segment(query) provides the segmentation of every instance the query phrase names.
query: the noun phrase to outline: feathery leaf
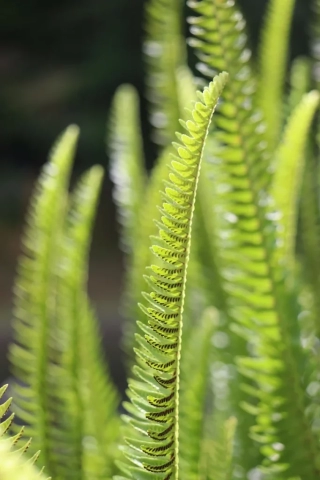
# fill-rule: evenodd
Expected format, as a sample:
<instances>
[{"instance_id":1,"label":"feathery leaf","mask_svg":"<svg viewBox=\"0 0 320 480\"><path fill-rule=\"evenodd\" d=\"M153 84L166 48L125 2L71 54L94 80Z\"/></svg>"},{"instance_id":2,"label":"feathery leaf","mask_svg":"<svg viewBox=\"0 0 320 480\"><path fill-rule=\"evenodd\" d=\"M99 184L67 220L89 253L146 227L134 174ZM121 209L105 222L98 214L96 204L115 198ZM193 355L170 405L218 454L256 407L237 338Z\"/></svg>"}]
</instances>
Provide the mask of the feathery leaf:
<instances>
[{"instance_id":1,"label":"feathery leaf","mask_svg":"<svg viewBox=\"0 0 320 480\"><path fill-rule=\"evenodd\" d=\"M227 79L227 74L222 73L211 82L199 96L201 101L196 103L192 113L192 119L182 123L188 134L177 135L181 143L175 145L178 153L171 161L169 177L163 194L162 217L158 225L159 232L151 248L158 263L151 265L148 280L153 288L150 294L145 294L146 304L141 306L142 311L149 317L148 325L139 324L144 335L137 335L139 346L136 350L138 366L134 367L135 379L129 382L129 396L132 402L127 405L127 411L134 416L126 418L133 428L128 429L127 447L123 447L124 454L136 467L123 467L123 473L136 479L149 478L157 478L161 479L178 478L179 465L179 395L181 342L184 302L193 215L196 193L204 147L214 109Z\"/></svg>"},{"instance_id":2,"label":"feathery leaf","mask_svg":"<svg viewBox=\"0 0 320 480\"><path fill-rule=\"evenodd\" d=\"M139 100L136 90L131 85L122 85L116 92L113 102L112 113L109 126L110 130L109 136L110 152L110 176L114 184L113 196L118 208L118 212L119 220L122 226L121 242L123 247L131 253L136 244L139 230L139 214L143 202L146 183L146 175L144 161L144 156L140 124Z\"/></svg>"},{"instance_id":3,"label":"feathery leaf","mask_svg":"<svg viewBox=\"0 0 320 480\"><path fill-rule=\"evenodd\" d=\"M234 440L237 423L237 419L235 417L231 417L222 424L218 426L216 435L214 440L208 440L206 444L207 450L206 452L207 456L207 474L209 480L231 480L232 478L233 456Z\"/></svg>"},{"instance_id":4,"label":"feathery leaf","mask_svg":"<svg viewBox=\"0 0 320 480\"><path fill-rule=\"evenodd\" d=\"M304 96L288 120L288 124L285 130L284 137L276 153L276 161L275 172L271 192L281 215L280 224L282 228L279 233L282 243L278 245L277 254L281 259L289 268L293 268L295 253L295 241L297 226L297 220L298 202L300 194L301 182L303 175L306 151L306 146L310 129L311 123L319 103L319 94L315 90Z\"/></svg>"},{"instance_id":5,"label":"feathery leaf","mask_svg":"<svg viewBox=\"0 0 320 480\"><path fill-rule=\"evenodd\" d=\"M174 139L174 135L179 127L180 112L176 81L176 71L179 65L182 65L186 56L182 36L182 14L183 4L182 0L150 0L146 5L146 38L144 44L144 50L147 66L147 95L151 105L151 124L155 127L154 134L154 140L160 145L166 146Z\"/></svg>"},{"instance_id":6,"label":"feathery leaf","mask_svg":"<svg viewBox=\"0 0 320 480\"><path fill-rule=\"evenodd\" d=\"M34 437L29 451L34 453L40 449L42 462L51 470L49 418L49 402L50 390L48 369L50 345L49 345L52 309L55 299L54 288L55 284L54 271L58 256L58 245L62 227L68 178L78 135L78 127L72 126L66 130L53 149L50 160L45 166L37 184L27 220L28 225L24 237L24 253L19 266L15 299L14 343L10 346L10 358L16 381L14 388L15 415L26 424L23 437Z\"/></svg>"},{"instance_id":7,"label":"feathery leaf","mask_svg":"<svg viewBox=\"0 0 320 480\"><path fill-rule=\"evenodd\" d=\"M103 176L102 167L95 166L85 173L73 193L64 231L61 240L59 264L57 275L57 326L56 333L57 355L56 364L52 367L58 372L52 378L51 387L56 398L55 405L60 405L56 415L56 428L54 448L56 462L60 476L65 480L75 477L93 480L110 475L112 461L108 453L117 434L117 426L115 420L115 413L117 406L115 390L108 377L104 375L100 351L99 336L85 291L88 273L87 266L92 227Z\"/></svg>"},{"instance_id":8,"label":"feathery leaf","mask_svg":"<svg viewBox=\"0 0 320 480\"><path fill-rule=\"evenodd\" d=\"M270 0L267 6L267 12L263 29L259 55L260 60L259 71L258 95L259 105L262 109L267 126L266 138L269 144L270 150L273 150L279 141L279 135L281 131L281 114L282 100L288 56L289 35L295 0Z\"/></svg>"}]
</instances>

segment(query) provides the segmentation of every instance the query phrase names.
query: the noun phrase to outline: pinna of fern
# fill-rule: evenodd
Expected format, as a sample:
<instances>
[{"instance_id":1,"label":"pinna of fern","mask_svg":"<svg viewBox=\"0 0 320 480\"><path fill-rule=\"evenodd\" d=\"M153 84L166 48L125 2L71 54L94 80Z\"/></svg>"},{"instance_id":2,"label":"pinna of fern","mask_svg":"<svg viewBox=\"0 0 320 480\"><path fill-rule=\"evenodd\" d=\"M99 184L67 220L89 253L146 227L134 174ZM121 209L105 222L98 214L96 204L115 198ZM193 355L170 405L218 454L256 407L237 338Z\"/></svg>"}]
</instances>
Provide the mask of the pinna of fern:
<instances>
[{"instance_id":1,"label":"pinna of fern","mask_svg":"<svg viewBox=\"0 0 320 480\"><path fill-rule=\"evenodd\" d=\"M221 74L205 88L192 112L192 118L183 124L189 134L178 135L181 144L176 145L178 156L173 157L168 180L165 183L165 190L163 194L162 217L158 225L160 235L154 238L152 248L157 262L150 267L149 280L154 290L149 294L145 294L146 304L141 306L142 311L149 317L149 325L139 324L145 336L137 335L139 346L136 350L137 364L133 369L135 379L129 381L129 389L128 394L131 402L126 404L127 411L132 415L125 417L128 424L124 438L128 446L123 446L123 452L129 462L120 465L126 478L154 478L156 473L160 479L178 478L179 466L179 395L181 342L184 300L194 205L204 146L212 115L227 78L227 74Z\"/></svg>"},{"instance_id":2,"label":"pinna of fern","mask_svg":"<svg viewBox=\"0 0 320 480\"><path fill-rule=\"evenodd\" d=\"M0 404L0 479L15 479L46 480L51 480L42 475L43 474L44 466L40 471L35 465L38 459L40 452L36 452L31 458L26 455L26 453L31 443L31 438L24 442L22 440L24 427L20 427L20 429L16 435L12 435L8 434L14 418L14 413L9 414L3 421L2 419L10 408L12 402L12 398L8 398L7 400ZM6 392L8 385L3 385L0 389L0 401Z\"/></svg>"}]
</instances>

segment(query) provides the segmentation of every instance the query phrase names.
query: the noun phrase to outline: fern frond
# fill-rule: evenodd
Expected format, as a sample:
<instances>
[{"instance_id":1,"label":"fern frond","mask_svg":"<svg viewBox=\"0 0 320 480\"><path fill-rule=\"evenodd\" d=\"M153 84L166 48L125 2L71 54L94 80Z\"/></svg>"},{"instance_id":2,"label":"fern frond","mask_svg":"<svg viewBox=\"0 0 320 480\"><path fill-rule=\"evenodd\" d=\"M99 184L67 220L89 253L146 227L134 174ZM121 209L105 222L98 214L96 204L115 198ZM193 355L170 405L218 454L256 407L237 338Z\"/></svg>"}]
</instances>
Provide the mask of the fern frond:
<instances>
[{"instance_id":1,"label":"fern frond","mask_svg":"<svg viewBox=\"0 0 320 480\"><path fill-rule=\"evenodd\" d=\"M73 193L64 231L61 240L57 287L57 339L55 343L60 344L55 367L56 375L52 375L51 389L55 394L55 404L61 405L56 414L56 428L54 450L58 472L64 480L75 477L93 480L111 476L111 465L110 450L118 432L116 418L117 394L109 378L105 375L100 352L99 336L96 326L96 321L89 306L85 291L87 280L87 266L93 221L103 176L103 169L95 165L82 178Z\"/></svg>"},{"instance_id":2,"label":"fern frond","mask_svg":"<svg viewBox=\"0 0 320 480\"><path fill-rule=\"evenodd\" d=\"M50 480L44 476L42 472L37 469L33 464L29 462L25 456L18 453L10 451L10 447L8 443L0 439L0 476L1 480Z\"/></svg>"},{"instance_id":3,"label":"fern frond","mask_svg":"<svg viewBox=\"0 0 320 480\"><path fill-rule=\"evenodd\" d=\"M217 102L227 78L227 74L223 73L217 77L199 95L201 101L196 103L192 113L192 119L182 123L188 133L178 136L181 143L175 145L179 156L173 157L163 195L162 218L158 225L159 231L152 247L157 263L151 266L148 280L153 288L150 294L145 294L146 304L141 306L142 311L149 317L148 325L139 324L144 335L136 335L139 346L136 350L138 365L134 369L135 379L129 382L129 396L132 402L127 404L127 411L133 416L126 418L133 428L128 429L127 447L123 447L124 454L135 466L124 466L123 473L131 478L157 478L161 479L178 478L179 464L179 397L181 341L184 301L194 207L202 157L209 126Z\"/></svg>"},{"instance_id":4,"label":"fern frond","mask_svg":"<svg viewBox=\"0 0 320 480\"><path fill-rule=\"evenodd\" d=\"M155 127L154 132L154 141L160 145L166 146L174 139L174 135L179 127L180 110L177 92L178 92L176 81L176 71L180 64L182 66L186 57L182 33L182 18L183 0L150 0L146 5L146 17L145 22L146 36L144 44L144 50L147 67L147 96L151 106L151 124Z\"/></svg>"},{"instance_id":5,"label":"fern frond","mask_svg":"<svg viewBox=\"0 0 320 480\"><path fill-rule=\"evenodd\" d=\"M318 474L317 454L317 440L307 417L306 410L310 403L305 387L303 373L309 366L300 342L300 334L298 322L299 308L296 302L297 292L292 292L284 285L285 273L274 254L274 247L277 243L277 225L274 221L274 212L270 211L271 201L266 192L269 185L268 158L265 154L263 143L263 134L258 138L262 126L250 106L251 102L248 96L248 111L244 107L243 102L246 85L244 80L230 76L234 81L225 89L222 104L215 117L215 122L219 130L216 138L219 145L215 152L215 166L224 176L224 186L216 200L221 206L221 218L219 235L223 240L221 251L224 267L223 276L228 297L228 313L233 322L231 328L247 342L247 350L237 361L239 373L247 380L242 382L248 400L241 404L247 412L254 415L256 424L252 431L252 438L263 445L261 449L270 470L287 468L284 478L296 475L302 478L316 478ZM193 32L201 37L192 42L200 50L202 61L207 63L205 68L227 68L226 62L230 62L231 73L240 68L236 58L232 62L228 54L222 55L221 50L227 51L227 39L232 46L237 34L234 13L228 3L213 1L204 1L193 4L201 16L191 21L198 27ZM242 432L240 438L245 442L245 437ZM295 452L299 452L299 460L295 457ZM240 461L247 462L243 454Z\"/></svg>"},{"instance_id":6,"label":"fern frond","mask_svg":"<svg viewBox=\"0 0 320 480\"><path fill-rule=\"evenodd\" d=\"M235 370L234 359L237 355L245 355L247 351L246 341L229 331L233 320L234 301L229 288L229 278L232 274L232 266L230 273L224 268L231 262L224 255L233 243L233 229L241 217L247 215L245 202L247 193L236 208L231 198L251 184L251 180L242 178L249 169L254 176L255 182L252 187L262 191L269 189L271 175L268 171L269 158L264 137L264 127L261 116L255 109L255 80L249 64L250 54L246 46L245 24L242 16L232 2L222 2L218 0L204 0L188 2L198 15L190 19L191 31L195 36L188 42L195 48L200 61L199 69L205 74L214 70L224 69L230 73L230 82L224 90L221 103L214 118L214 123L217 129L210 137L206 154L209 161L207 178L214 184L210 186L203 180L204 188L199 194L203 210L202 230L198 242L207 240L206 252L209 252L210 270L208 278L218 282L212 286L211 301L223 308L225 316L221 331L230 343L228 349L221 349L217 362L224 363L223 372ZM244 476L259 461L258 452L251 454L255 448L248 435L248 429L255 423L252 417L241 412L241 421L237 430L237 442L236 461ZM241 374L236 379L228 380L228 394L223 407L228 409L229 415L234 415L245 396L240 390ZM243 243L249 233L244 225ZM211 205L209 214L206 214L207 205ZM230 169L230 173L225 169L227 165Z\"/></svg>"},{"instance_id":7,"label":"fern frond","mask_svg":"<svg viewBox=\"0 0 320 480\"><path fill-rule=\"evenodd\" d=\"M183 354L181 360L181 384L180 431L180 459L179 463L180 467L180 478L187 478L190 480L198 480L200 477L200 467L202 456L202 446L204 437L206 414L206 404L210 375L209 375L212 345L212 337L217 322L216 318L217 314L216 310L212 308L208 308L204 313L199 323L194 326L188 339L187 345L183 349Z\"/></svg>"},{"instance_id":8,"label":"fern frond","mask_svg":"<svg viewBox=\"0 0 320 480\"><path fill-rule=\"evenodd\" d=\"M265 170L269 164L264 133L265 128L261 116L255 109L255 80L249 62L251 53L246 44L245 22L239 10L234 6L234 2L222 2L218 0L203 0L197 1L191 0L187 3L198 15L189 18L190 30L193 36L189 41L190 45L195 48L200 61L198 68L204 75L210 75L214 71L227 70L230 76L230 81L223 93L221 106L219 108L220 115L215 118L215 125L225 131L223 134L219 133L215 137L215 141L220 141L226 145L221 154L225 160L236 162L246 158L248 162L253 163L259 157L261 172ZM266 185L269 179L266 174L259 178Z\"/></svg>"},{"instance_id":9,"label":"fern frond","mask_svg":"<svg viewBox=\"0 0 320 480\"><path fill-rule=\"evenodd\" d=\"M290 91L288 97L288 104L287 108L288 112L287 118L289 115L299 103L304 95L310 90L311 70L311 63L307 57L298 57L293 61L290 74Z\"/></svg>"},{"instance_id":10,"label":"fern frond","mask_svg":"<svg viewBox=\"0 0 320 480\"><path fill-rule=\"evenodd\" d=\"M237 419L234 417L229 417L222 425L218 425L214 440L211 439L206 441L206 445L207 467L206 465L207 477L210 480L231 480L233 477L233 455L235 434L237 423Z\"/></svg>"},{"instance_id":11,"label":"fern frond","mask_svg":"<svg viewBox=\"0 0 320 480\"><path fill-rule=\"evenodd\" d=\"M304 268L304 277L310 288L312 296L312 303L311 310L313 314L314 326L314 330L318 338L320 338L320 325L319 321L320 315L320 298L319 294L320 288L320 227L319 204L318 181L318 171L319 169L317 159L312 150L311 145L306 151L306 163L304 173L301 196L300 215L300 232L303 255L301 260Z\"/></svg>"},{"instance_id":12,"label":"fern frond","mask_svg":"<svg viewBox=\"0 0 320 480\"><path fill-rule=\"evenodd\" d=\"M109 128L110 128L109 140L110 150L110 176L114 185L113 196L118 208L119 221L122 226L121 244L126 250L131 252L137 241L139 222L139 213L143 201L146 184L146 175L144 161L144 156L140 123L139 100L136 90L131 85L122 85L116 92L114 97L112 111Z\"/></svg>"},{"instance_id":13,"label":"fern frond","mask_svg":"<svg viewBox=\"0 0 320 480\"><path fill-rule=\"evenodd\" d=\"M52 152L50 161L45 165L35 190L27 220L27 226L23 243L23 256L19 265L15 296L14 342L10 348L10 359L16 380L14 387L15 411L18 418L26 425L23 436L25 438L34 437L29 451L33 453L40 449L43 464L50 470L51 465L50 450L49 411L49 397L50 393L48 364L49 366L50 336L52 306L55 300L55 282L53 273L58 257L58 247L66 198L65 194L72 160L78 135L78 127L70 126L57 143Z\"/></svg>"},{"instance_id":14,"label":"fern frond","mask_svg":"<svg viewBox=\"0 0 320 480\"><path fill-rule=\"evenodd\" d=\"M288 57L289 39L291 21L295 4L295 0L269 0L265 20L263 28L259 56L260 61L259 68L258 97L259 105L262 109L267 126L266 136L271 150L272 152L279 140L279 135L281 131L281 117L282 101Z\"/></svg>"},{"instance_id":15,"label":"fern frond","mask_svg":"<svg viewBox=\"0 0 320 480\"><path fill-rule=\"evenodd\" d=\"M282 242L278 246L277 253L288 268L292 268L294 264L295 252L295 242L297 227L297 218L298 204L303 174L308 136L313 118L319 103L319 92L313 91L304 96L289 118L283 139L276 154L276 159L275 172L271 192L281 215L280 224L282 228L278 235Z\"/></svg>"}]
</instances>

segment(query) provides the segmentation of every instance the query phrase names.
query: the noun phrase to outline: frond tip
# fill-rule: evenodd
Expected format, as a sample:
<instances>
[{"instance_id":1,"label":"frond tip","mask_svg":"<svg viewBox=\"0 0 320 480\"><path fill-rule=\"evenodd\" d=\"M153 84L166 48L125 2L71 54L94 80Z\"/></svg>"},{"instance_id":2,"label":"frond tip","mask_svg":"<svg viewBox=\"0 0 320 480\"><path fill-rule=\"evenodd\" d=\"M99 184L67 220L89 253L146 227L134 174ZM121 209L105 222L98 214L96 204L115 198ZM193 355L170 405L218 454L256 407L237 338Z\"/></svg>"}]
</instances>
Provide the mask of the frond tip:
<instances>
[{"instance_id":1,"label":"frond tip","mask_svg":"<svg viewBox=\"0 0 320 480\"><path fill-rule=\"evenodd\" d=\"M228 78L227 74L223 72L215 78L203 92L198 94L200 101L196 102L190 120L180 122L186 130L188 134L177 134L180 143L174 144L179 155L173 155L163 197L161 220L158 224L158 236L153 238L154 242L151 249L156 259L154 264L150 266L147 279L152 291L144 295L146 302L140 308L148 318L148 325L138 322L143 335L137 334L139 347L135 350L139 366L135 366L133 370L135 378L129 382L129 396L131 403L126 403L126 410L133 416L124 418L135 428L128 428L123 451L126 457L134 466L123 464L122 471L130 478L160 479L167 480L178 477L179 463L179 392L181 341L185 291L191 241L191 234L194 208L201 164L207 134L218 99Z\"/></svg>"}]
</instances>

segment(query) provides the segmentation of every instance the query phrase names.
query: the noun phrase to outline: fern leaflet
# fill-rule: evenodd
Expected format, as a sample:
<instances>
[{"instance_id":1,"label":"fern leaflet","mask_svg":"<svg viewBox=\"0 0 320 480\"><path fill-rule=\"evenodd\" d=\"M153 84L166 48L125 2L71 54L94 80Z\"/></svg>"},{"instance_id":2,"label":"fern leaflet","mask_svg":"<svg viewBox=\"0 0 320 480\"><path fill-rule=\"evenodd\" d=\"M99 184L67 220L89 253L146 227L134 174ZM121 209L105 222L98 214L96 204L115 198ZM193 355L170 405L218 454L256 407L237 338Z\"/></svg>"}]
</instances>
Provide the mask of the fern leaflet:
<instances>
[{"instance_id":1,"label":"fern leaflet","mask_svg":"<svg viewBox=\"0 0 320 480\"><path fill-rule=\"evenodd\" d=\"M281 257L285 265L292 269L294 263L295 253L295 241L297 226L297 220L298 200L300 195L301 181L303 176L306 145L311 124L315 113L319 103L319 95L315 90L304 96L289 118L283 139L276 154L276 165L272 188L272 194L281 215L280 223L282 227L279 237L281 238L282 242L278 249L277 254Z\"/></svg>"}]
</instances>

